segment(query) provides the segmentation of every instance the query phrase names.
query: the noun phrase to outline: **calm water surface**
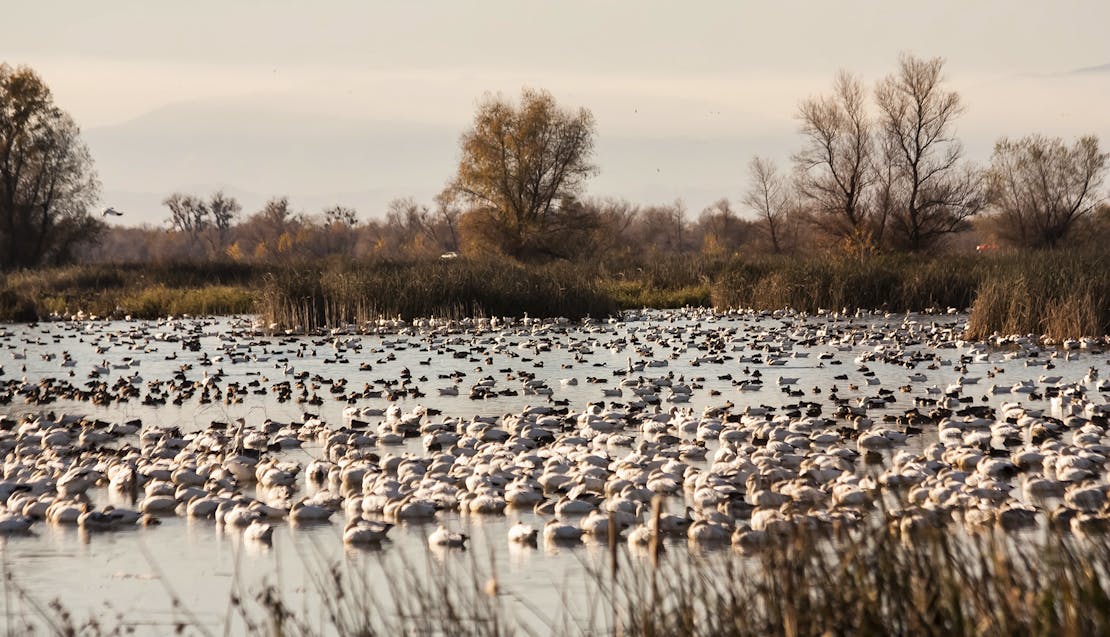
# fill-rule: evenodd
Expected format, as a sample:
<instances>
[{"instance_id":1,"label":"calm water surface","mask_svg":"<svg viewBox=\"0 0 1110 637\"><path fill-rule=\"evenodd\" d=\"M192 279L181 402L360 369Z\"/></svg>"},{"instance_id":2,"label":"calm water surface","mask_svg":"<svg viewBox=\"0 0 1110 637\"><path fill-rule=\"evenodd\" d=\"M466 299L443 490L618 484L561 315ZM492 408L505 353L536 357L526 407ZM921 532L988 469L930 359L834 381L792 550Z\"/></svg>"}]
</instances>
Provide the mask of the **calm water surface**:
<instances>
[{"instance_id":1,"label":"calm water surface","mask_svg":"<svg viewBox=\"0 0 1110 637\"><path fill-rule=\"evenodd\" d=\"M61 323L4 326L3 378L35 383L46 376L83 384L95 366L109 366L108 381L139 374L143 384L183 372L190 381L222 371L221 385L259 381L263 388L306 372L323 404L278 403L273 392L245 395L242 404L200 404L195 397L179 405L145 406L136 401L106 405L59 401L42 407L22 404L20 398L0 411L16 419L27 411L84 414L112 422L140 419L144 425L179 426L184 432L203 430L213 421L302 421L308 411L334 426L342 424L345 404L312 378L346 379L350 390L401 378L406 368L422 396L357 401L357 407L424 406L442 413L429 418L496 416L555 400L576 411L598 400L629 402L631 392L603 399L601 388L615 388L623 378L671 376L696 385L689 404L669 405L664 397L661 409L719 407L731 400L737 413L750 405L784 406L803 400L824 404L824 417L833 416L827 398L835 384L841 398L857 398L908 385L908 373L923 372L928 378L892 395L896 401L870 415L904 412L930 386L944 388L957 379L961 354L970 356L966 374L983 378L965 393L991 405L1030 397L989 392L990 383L1008 384L1050 373L1078 382L1092 366L1110 375L1104 353L1046 351L1036 358L1014 358L1012 350L983 348L979 353L957 339L966 315L873 317L852 320L817 317L649 313L628 322L536 327L519 324L493 331L398 328L383 334L289 337L248 334L249 319ZM314 578L333 564L377 587L404 568L423 577L493 564L506 599L524 598L528 604L514 604L519 621L540 628L564 616L585 614L589 589L585 568L606 559L606 548L589 542L573 547L511 546L505 534L516 518L542 528L544 518L527 511L488 516L440 513L437 519L472 536L468 551L428 549L426 539L435 524L399 524L379 550L348 549L342 544L342 511L328 524L302 528L277 523L272 548L250 543L210 521L167 516L160 526L89 535L73 527L36 523L31 536L0 537L0 553L14 583L8 584L9 614L37 617L33 607L13 594L17 588L41 604L57 598L79 619L94 614L110 626L121 615L141 633L162 634L178 620L198 621L216 632L246 630L228 603L234 590L247 597L267 583L276 585L296 600L300 592L315 590ZM936 370L866 360L867 355L902 347L889 336L902 325L918 333L904 348L939 357ZM499 390L515 390L519 394L472 401L466 392L475 381L492 375ZM524 370L547 382L553 396L526 394L516 374ZM739 391L734 383L759 371L765 384L760 391ZM322 451L308 444L284 455L306 463ZM776 384L778 377L793 377L804 396L787 395ZM419 437L399 447L382 447L382 453L423 452ZM96 504L115 502L106 487L89 491ZM437 389L451 386L458 371L460 396L440 396ZM322 613L318 604L306 602L306 616ZM880 385L868 385L863 369L873 371ZM687 551L685 543L670 543L671 553ZM623 377L613 374L640 364L645 366ZM671 498L669 510L682 510L681 498ZM63 368L63 351L76 362ZM194 350L182 345L191 340L200 346Z\"/></svg>"}]
</instances>

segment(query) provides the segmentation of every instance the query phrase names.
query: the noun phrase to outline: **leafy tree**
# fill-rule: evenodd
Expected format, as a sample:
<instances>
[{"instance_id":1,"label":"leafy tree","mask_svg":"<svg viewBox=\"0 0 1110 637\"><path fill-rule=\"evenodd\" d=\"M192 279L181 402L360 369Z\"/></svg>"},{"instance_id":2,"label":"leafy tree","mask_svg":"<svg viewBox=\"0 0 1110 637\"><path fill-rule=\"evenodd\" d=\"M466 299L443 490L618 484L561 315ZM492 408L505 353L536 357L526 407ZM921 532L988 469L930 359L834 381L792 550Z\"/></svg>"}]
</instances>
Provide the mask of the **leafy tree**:
<instances>
[{"instance_id":1,"label":"leafy tree","mask_svg":"<svg viewBox=\"0 0 1110 637\"><path fill-rule=\"evenodd\" d=\"M593 115L585 108L573 111L560 108L546 91L525 89L517 106L500 97L488 97L479 107L472 127L461 138L462 156L453 187L473 207L468 225L473 235L497 250L517 258L563 256L567 243L561 233L569 228L559 220L573 208L565 204L578 197L588 177L596 173L596 168L590 163L595 135Z\"/></svg>"},{"instance_id":2,"label":"leafy tree","mask_svg":"<svg viewBox=\"0 0 1110 637\"><path fill-rule=\"evenodd\" d=\"M941 88L943 61L940 57L926 60L903 54L898 71L879 82L875 95L881 115L877 126L884 154L877 181L886 187L881 194L890 198L875 209L889 212L887 239L896 247L911 251L920 251L933 247L943 236L967 228L966 220L983 209L979 172L962 162L962 145L954 136L954 121L963 110L959 94Z\"/></svg>"},{"instance_id":3,"label":"leafy tree","mask_svg":"<svg viewBox=\"0 0 1110 637\"><path fill-rule=\"evenodd\" d=\"M6 269L67 261L78 244L94 239L103 231L105 224L88 212L98 196L99 186L88 149L80 139L78 128L69 115L54 104L51 92L34 71L26 67L15 68L0 62L0 266Z\"/></svg>"},{"instance_id":4,"label":"leafy tree","mask_svg":"<svg viewBox=\"0 0 1110 637\"><path fill-rule=\"evenodd\" d=\"M996 231L1002 239L1016 246L1036 248L1055 247L1068 239L1081 221L1092 216L1103 202L1102 188L1106 175L1108 154L1100 152L1098 139L1094 136L1081 137L1069 148L1061 138L1050 139L1036 134L1017 140L1002 139L995 146L992 163L987 176L989 202L995 212L993 220Z\"/></svg>"}]
</instances>

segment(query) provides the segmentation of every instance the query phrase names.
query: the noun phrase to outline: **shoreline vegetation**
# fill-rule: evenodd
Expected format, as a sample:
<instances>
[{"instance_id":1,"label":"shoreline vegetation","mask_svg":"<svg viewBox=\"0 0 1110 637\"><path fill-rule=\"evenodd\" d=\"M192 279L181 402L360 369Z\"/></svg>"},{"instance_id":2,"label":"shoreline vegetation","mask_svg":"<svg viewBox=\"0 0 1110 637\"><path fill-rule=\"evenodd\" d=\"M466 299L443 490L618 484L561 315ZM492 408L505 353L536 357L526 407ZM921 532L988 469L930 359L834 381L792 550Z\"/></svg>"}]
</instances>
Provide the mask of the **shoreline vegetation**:
<instances>
[{"instance_id":1,"label":"shoreline vegetation","mask_svg":"<svg viewBox=\"0 0 1110 637\"><path fill-rule=\"evenodd\" d=\"M449 634L483 636L524 634L697 635L716 636L851 634L862 635L1047 635L1072 636L1106 634L1110 629L1110 600L1106 592L1110 553L1100 534L1068 534L1053 521L1044 531L1024 530L1016 533L1002 522L965 521L966 531L955 530L940 515L925 523L900 509L883 509L860 525L831 522L779 531L760 544L727 542L686 552L685 547L659 544L638 547L618 540L585 561L588 602L584 607L537 608L524 593L501 585L494 557L461 552L436 567L421 568L404 556L378 554L376 567L399 575L383 584L354 564L302 557L309 571L305 587L291 593L269 582L250 589L233 581L227 615L219 620L224 634L323 635ZM11 573L5 574L7 634L120 635L134 632L127 616L101 613L84 619L58 599L45 603L30 596ZM178 634L214 634L221 626L207 625L179 599L170 581L159 572ZM321 612L305 611L313 603Z\"/></svg>"},{"instance_id":2,"label":"shoreline vegetation","mask_svg":"<svg viewBox=\"0 0 1110 637\"><path fill-rule=\"evenodd\" d=\"M821 254L813 256L736 258L662 257L617 266L573 261L531 265L496 257L390 261L327 261L265 265L223 262L123 265L105 263L18 271L5 274L0 285L0 321L33 321L77 315L105 318L160 318L165 316L255 314L276 329L304 332L389 318L507 316L605 318L630 309L690 306L763 310L929 312L970 311L968 338L981 339L993 334L1039 334L1056 340L1110 334L1110 253L1091 249L1076 252L1048 251L946 256Z\"/></svg>"}]
</instances>

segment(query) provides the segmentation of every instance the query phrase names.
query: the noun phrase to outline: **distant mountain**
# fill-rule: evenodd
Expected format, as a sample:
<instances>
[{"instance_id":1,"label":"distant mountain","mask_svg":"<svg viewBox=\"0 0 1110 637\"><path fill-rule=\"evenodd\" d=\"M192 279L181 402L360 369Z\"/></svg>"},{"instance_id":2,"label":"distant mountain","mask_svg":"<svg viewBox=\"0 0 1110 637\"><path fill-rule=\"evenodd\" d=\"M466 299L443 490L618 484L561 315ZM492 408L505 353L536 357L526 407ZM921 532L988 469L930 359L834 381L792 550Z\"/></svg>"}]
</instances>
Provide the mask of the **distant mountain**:
<instances>
[{"instance_id":1,"label":"distant mountain","mask_svg":"<svg viewBox=\"0 0 1110 637\"><path fill-rule=\"evenodd\" d=\"M1102 65L1082 68L1071 71L1070 74L1078 75L1079 74L1097 74L1110 73L1110 63Z\"/></svg>"}]
</instances>

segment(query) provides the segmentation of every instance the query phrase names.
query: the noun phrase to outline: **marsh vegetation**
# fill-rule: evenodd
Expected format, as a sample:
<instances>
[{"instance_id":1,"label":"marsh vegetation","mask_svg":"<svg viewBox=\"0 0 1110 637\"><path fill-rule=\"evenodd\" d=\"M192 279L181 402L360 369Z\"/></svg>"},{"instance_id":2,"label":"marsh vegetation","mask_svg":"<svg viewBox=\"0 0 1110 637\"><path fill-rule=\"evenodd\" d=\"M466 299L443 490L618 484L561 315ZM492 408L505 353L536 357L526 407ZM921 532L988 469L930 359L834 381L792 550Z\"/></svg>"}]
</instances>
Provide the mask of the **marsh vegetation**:
<instances>
[{"instance_id":1,"label":"marsh vegetation","mask_svg":"<svg viewBox=\"0 0 1110 637\"><path fill-rule=\"evenodd\" d=\"M1043 334L1056 339L1110 334L1110 256L1092 248L1084 251L929 257L903 254L854 256L835 254L741 258L671 257L620 263L570 263L525 264L504 258L304 263L280 267L227 262L121 266L103 265L70 266L7 274L0 289L0 319L32 320L83 313L107 318L256 313L275 328L308 331L387 318L498 316L610 317L625 309L693 307L817 310L867 309L901 313L934 310L970 310L969 337L982 339L994 332L1009 334Z\"/></svg>"}]
</instances>

